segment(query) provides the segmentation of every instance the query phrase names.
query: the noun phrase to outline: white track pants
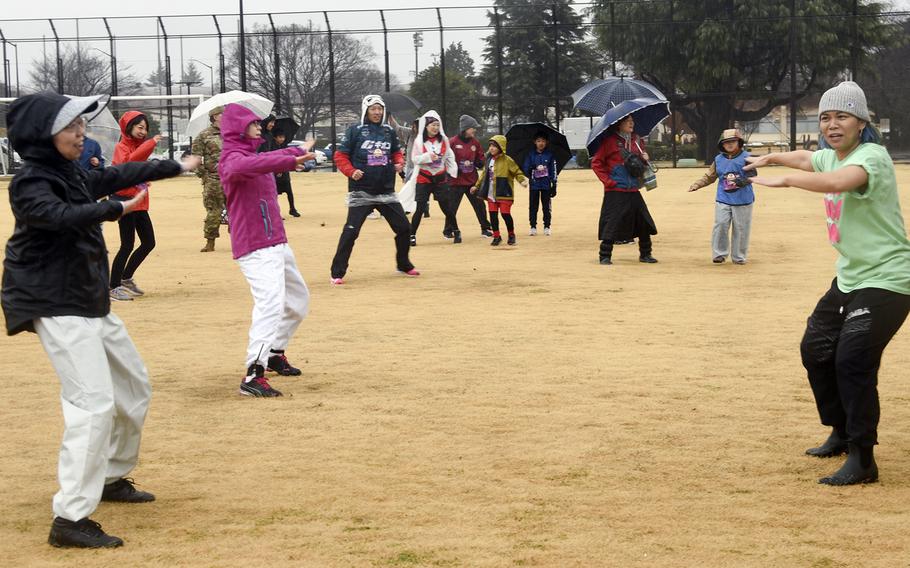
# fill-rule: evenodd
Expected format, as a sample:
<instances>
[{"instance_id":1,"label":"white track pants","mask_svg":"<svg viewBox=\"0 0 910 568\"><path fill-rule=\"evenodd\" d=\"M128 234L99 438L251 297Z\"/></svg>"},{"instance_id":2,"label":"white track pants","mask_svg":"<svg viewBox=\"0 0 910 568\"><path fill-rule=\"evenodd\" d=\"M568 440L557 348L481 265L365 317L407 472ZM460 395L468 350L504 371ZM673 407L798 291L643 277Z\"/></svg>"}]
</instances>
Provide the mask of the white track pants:
<instances>
[{"instance_id":1,"label":"white track pants","mask_svg":"<svg viewBox=\"0 0 910 568\"><path fill-rule=\"evenodd\" d=\"M255 363L267 366L270 349L284 350L309 309L309 292L304 280L297 267L293 252L287 243L257 250L236 260L249 284L254 301L246 362L247 367Z\"/></svg>"},{"instance_id":2,"label":"white track pants","mask_svg":"<svg viewBox=\"0 0 910 568\"><path fill-rule=\"evenodd\" d=\"M53 499L54 515L73 521L88 517L97 507L105 484L127 476L137 463L142 429L148 408L151 392L147 371L121 320L113 312L104 317L90 318L71 316L46 317L34 320L35 329L59 377L65 430L59 456L58 473L60 489Z\"/></svg>"}]
</instances>

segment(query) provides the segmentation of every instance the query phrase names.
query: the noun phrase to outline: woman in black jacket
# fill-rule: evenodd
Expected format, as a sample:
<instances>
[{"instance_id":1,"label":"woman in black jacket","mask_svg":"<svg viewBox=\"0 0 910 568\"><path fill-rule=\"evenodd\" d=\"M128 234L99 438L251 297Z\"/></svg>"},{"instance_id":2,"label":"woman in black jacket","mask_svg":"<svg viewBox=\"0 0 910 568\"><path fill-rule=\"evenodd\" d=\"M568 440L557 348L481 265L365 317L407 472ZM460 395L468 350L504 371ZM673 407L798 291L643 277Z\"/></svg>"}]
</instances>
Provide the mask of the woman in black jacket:
<instances>
[{"instance_id":1,"label":"woman in black jacket","mask_svg":"<svg viewBox=\"0 0 910 568\"><path fill-rule=\"evenodd\" d=\"M9 336L24 331L36 332L60 379L65 427L58 468L60 489L53 499L54 518L48 542L57 547L120 547L122 540L104 533L99 525L88 518L101 500L136 503L155 499L152 494L136 490L127 476L137 462L140 437L150 394L147 372L120 319L110 312L108 259L100 222L114 221L133 210L145 197L145 191L126 201L96 200L139 183L175 176L198 165L199 157L189 157L182 165L176 161L136 162L85 172L75 164L83 148L86 114L99 112L106 103L99 97L71 97L45 92L14 100L7 115L9 140L26 162L9 186L9 197L15 220L15 231L7 243L2 284L2 306Z\"/></svg>"}]
</instances>

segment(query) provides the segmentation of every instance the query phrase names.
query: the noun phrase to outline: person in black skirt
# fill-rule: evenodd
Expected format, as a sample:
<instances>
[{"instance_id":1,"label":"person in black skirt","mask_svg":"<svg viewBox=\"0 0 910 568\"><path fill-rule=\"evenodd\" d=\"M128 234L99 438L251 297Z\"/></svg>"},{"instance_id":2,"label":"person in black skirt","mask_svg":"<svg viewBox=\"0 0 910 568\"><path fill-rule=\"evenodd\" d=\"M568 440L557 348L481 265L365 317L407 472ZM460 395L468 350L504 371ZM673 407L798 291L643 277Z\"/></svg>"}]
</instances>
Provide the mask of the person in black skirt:
<instances>
[{"instance_id":1,"label":"person in black skirt","mask_svg":"<svg viewBox=\"0 0 910 568\"><path fill-rule=\"evenodd\" d=\"M591 163L592 168L604 186L604 195L600 215L598 237L601 241L599 256L600 264L611 265L614 244L639 239L639 262L652 264L659 262L652 255L652 245L651 236L657 234L657 229L640 191L649 156L644 150L644 142L633 132L635 119L630 115L611 126L607 135L595 153Z\"/></svg>"}]
</instances>

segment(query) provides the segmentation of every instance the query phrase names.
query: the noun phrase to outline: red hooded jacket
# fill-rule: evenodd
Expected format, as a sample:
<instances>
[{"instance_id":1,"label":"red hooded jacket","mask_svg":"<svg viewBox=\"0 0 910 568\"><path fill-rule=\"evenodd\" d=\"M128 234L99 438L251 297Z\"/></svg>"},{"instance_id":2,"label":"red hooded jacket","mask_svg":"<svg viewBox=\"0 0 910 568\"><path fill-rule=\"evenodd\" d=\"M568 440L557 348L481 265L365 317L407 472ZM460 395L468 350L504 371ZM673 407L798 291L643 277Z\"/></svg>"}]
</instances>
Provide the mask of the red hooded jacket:
<instances>
[{"instance_id":1,"label":"red hooded jacket","mask_svg":"<svg viewBox=\"0 0 910 568\"><path fill-rule=\"evenodd\" d=\"M156 142L152 137L142 140L131 137L127 131L127 125L137 117L146 115L138 111L126 111L119 120L121 131L121 138L116 146L111 164L115 165L127 162L146 161L155 149ZM115 195L124 199L130 199L139 193L141 187L135 186L117 192ZM149 195L134 209L147 211L149 207ZM146 183L143 187L147 188L151 185Z\"/></svg>"}]
</instances>

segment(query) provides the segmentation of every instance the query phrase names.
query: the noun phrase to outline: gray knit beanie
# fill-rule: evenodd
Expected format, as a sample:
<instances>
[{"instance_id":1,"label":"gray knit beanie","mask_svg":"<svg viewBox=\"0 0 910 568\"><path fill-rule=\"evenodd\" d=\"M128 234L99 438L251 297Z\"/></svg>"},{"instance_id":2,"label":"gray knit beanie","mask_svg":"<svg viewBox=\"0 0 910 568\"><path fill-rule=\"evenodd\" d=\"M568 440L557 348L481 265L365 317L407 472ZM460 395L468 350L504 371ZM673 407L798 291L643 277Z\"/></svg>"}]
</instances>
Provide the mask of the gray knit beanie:
<instances>
[{"instance_id":1,"label":"gray knit beanie","mask_svg":"<svg viewBox=\"0 0 910 568\"><path fill-rule=\"evenodd\" d=\"M872 122L868 109L865 95L861 87L856 83L852 81L845 81L826 91L821 97L819 105L819 117L823 112L834 111L839 111L849 113L866 122Z\"/></svg>"},{"instance_id":2,"label":"gray knit beanie","mask_svg":"<svg viewBox=\"0 0 910 568\"><path fill-rule=\"evenodd\" d=\"M470 128L480 128L481 126L474 118L468 115L461 115L459 119L459 131L462 132Z\"/></svg>"}]
</instances>

